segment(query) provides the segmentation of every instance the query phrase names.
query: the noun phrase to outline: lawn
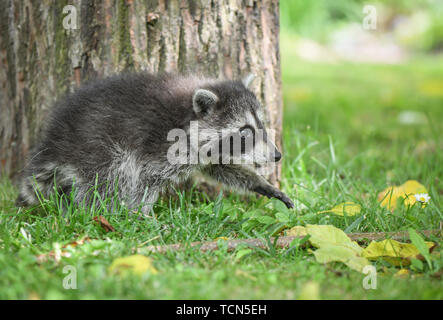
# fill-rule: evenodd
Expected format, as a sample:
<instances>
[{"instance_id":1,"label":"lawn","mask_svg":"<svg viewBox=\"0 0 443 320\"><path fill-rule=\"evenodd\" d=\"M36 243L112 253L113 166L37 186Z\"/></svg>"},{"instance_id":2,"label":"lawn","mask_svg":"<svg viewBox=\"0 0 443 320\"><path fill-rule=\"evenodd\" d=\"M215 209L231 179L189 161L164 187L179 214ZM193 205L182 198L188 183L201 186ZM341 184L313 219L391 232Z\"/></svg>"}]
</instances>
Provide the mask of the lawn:
<instances>
[{"instance_id":1,"label":"lawn","mask_svg":"<svg viewBox=\"0 0 443 320\"><path fill-rule=\"evenodd\" d=\"M443 121L443 57L417 57L402 65L308 63L297 58L292 50L290 36L282 35L282 59L284 106L284 149L282 189L295 201L296 209L288 212L278 202L252 196L246 203L240 196L232 195L209 201L204 194L189 191L174 198L162 200L155 208L155 218L141 218L131 214L123 207L114 215L92 208L69 207L63 212L57 199L43 200L40 209L18 211L13 205L17 190L3 177L0 188L0 299L117 299L296 299L304 296L309 286L317 288L321 299L443 299L443 281L425 265L422 272L416 270L403 278L393 276L399 269L382 260L372 262L377 269L377 288L368 290L362 287L363 275L338 262L325 265L318 263L309 249L295 245L288 250L275 248L271 242L266 250L244 247L229 253L220 239L220 250L203 253L194 248L160 254L145 252L144 247L153 244L187 243L225 238L267 238L285 228L309 224L331 224L347 232L379 232L386 231L436 229L443 218L441 203L443 191L443 157L441 136ZM425 208L400 206L392 212L380 206L376 195L388 186L401 184L410 179L417 180L427 188L432 199ZM116 258L131 255L137 252L150 256L158 274L120 275L110 272L109 267ZM319 212L346 201L352 201L361 205L361 215L343 217ZM60 247L86 237L92 239L69 250L70 256L63 255L41 262L36 258L48 253L68 250ZM64 289L63 283L70 270L67 265L76 269L77 289ZM98 215L105 216L116 232L107 232L92 219ZM442 238L427 239L438 243L437 252L441 250ZM434 263L443 267L443 260Z\"/></svg>"}]
</instances>

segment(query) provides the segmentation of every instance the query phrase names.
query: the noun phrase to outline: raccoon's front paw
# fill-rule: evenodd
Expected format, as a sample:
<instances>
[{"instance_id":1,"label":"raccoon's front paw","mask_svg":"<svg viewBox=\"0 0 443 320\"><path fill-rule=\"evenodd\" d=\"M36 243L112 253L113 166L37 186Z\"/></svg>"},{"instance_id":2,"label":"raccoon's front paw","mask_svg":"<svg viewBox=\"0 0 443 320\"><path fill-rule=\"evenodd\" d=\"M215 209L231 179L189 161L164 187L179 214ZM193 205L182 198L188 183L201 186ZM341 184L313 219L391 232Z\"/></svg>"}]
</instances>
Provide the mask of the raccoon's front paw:
<instances>
[{"instance_id":1,"label":"raccoon's front paw","mask_svg":"<svg viewBox=\"0 0 443 320\"><path fill-rule=\"evenodd\" d=\"M291 199L285 194L279 190L273 187L265 188L261 186L259 186L255 188L254 187L254 191L258 193L266 196L269 198L275 198L280 200L281 201L290 209L294 208L294 205Z\"/></svg>"},{"instance_id":2,"label":"raccoon's front paw","mask_svg":"<svg viewBox=\"0 0 443 320\"><path fill-rule=\"evenodd\" d=\"M289 209L290 209L294 208L294 204L290 198L285 194L282 192L281 191L277 197L276 195L276 198L283 202L287 207Z\"/></svg>"}]
</instances>

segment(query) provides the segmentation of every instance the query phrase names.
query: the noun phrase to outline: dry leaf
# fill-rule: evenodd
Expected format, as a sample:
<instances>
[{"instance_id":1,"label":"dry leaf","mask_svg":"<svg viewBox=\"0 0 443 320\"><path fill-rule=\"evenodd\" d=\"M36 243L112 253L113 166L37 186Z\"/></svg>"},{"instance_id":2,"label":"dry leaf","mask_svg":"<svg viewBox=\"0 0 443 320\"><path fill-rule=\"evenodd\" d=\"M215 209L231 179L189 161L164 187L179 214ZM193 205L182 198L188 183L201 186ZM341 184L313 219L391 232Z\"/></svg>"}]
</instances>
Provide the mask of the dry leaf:
<instances>
[{"instance_id":1,"label":"dry leaf","mask_svg":"<svg viewBox=\"0 0 443 320\"><path fill-rule=\"evenodd\" d=\"M340 245L348 247L353 250L360 254L363 250L357 243L349 238L344 231L331 225L306 225L307 232L310 236L309 240L313 246L318 248L330 245Z\"/></svg>"},{"instance_id":2,"label":"dry leaf","mask_svg":"<svg viewBox=\"0 0 443 320\"><path fill-rule=\"evenodd\" d=\"M369 261L365 258L360 256L356 251L348 247L340 245L331 245L317 249L319 250L314 251L314 255L317 261L321 263L326 263L336 261L341 262L345 264L352 269L362 273L365 266L370 265Z\"/></svg>"},{"instance_id":3,"label":"dry leaf","mask_svg":"<svg viewBox=\"0 0 443 320\"><path fill-rule=\"evenodd\" d=\"M342 262L352 269L361 272L366 265L370 265L369 261L365 258L361 256L363 249L355 242L350 239L342 230L330 225L307 225L306 230L310 236L309 240L313 246L320 248L314 252L317 262L326 263L335 261Z\"/></svg>"},{"instance_id":4,"label":"dry leaf","mask_svg":"<svg viewBox=\"0 0 443 320\"><path fill-rule=\"evenodd\" d=\"M403 265L409 265L412 258L420 258L420 253L418 249L411 243L402 243L395 240L387 239L379 242L372 241L367 248L364 249L362 256L367 258L371 260L382 258L392 264L396 266ZM435 245L433 242L425 242L428 247L431 248Z\"/></svg>"},{"instance_id":5,"label":"dry leaf","mask_svg":"<svg viewBox=\"0 0 443 320\"><path fill-rule=\"evenodd\" d=\"M113 226L102 216L95 216L94 219L94 221L98 223L101 227L105 229L106 232L115 232L115 230Z\"/></svg>"},{"instance_id":6,"label":"dry leaf","mask_svg":"<svg viewBox=\"0 0 443 320\"><path fill-rule=\"evenodd\" d=\"M393 275L395 276L393 277L403 278L407 278L409 276L410 272L408 269L401 269Z\"/></svg>"},{"instance_id":7,"label":"dry leaf","mask_svg":"<svg viewBox=\"0 0 443 320\"><path fill-rule=\"evenodd\" d=\"M41 298L35 291L32 291L29 293L28 300L41 300Z\"/></svg>"},{"instance_id":8,"label":"dry leaf","mask_svg":"<svg viewBox=\"0 0 443 320\"><path fill-rule=\"evenodd\" d=\"M91 240L88 236L87 236L77 241L74 241L68 244L67 244L60 248L55 244L54 243L55 250L48 252L50 253L41 254L36 257L37 261L37 263L42 263L52 259L58 262L59 261L61 257L65 257L69 258L71 255L71 253L61 250L70 247L75 247Z\"/></svg>"},{"instance_id":9,"label":"dry leaf","mask_svg":"<svg viewBox=\"0 0 443 320\"><path fill-rule=\"evenodd\" d=\"M317 213L332 213L336 215L344 216L345 213L348 216L353 216L360 213L361 211L361 206L358 204L351 202L346 202L339 204L331 209L329 210L321 211Z\"/></svg>"},{"instance_id":10,"label":"dry leaf","mask_svg":"<svg viewBox=\"0 0 443 320\"><path fill-rule=\"evenodd\" d=\"M285 235L288 236L301 236L303 237L307 235L308 234L306 228L302 226L295 226L291 228L290 229L285 231Z\"/></svg>"},{"instance_id":11,"label":"dry leaf","mask_svg":"<svg viewBox=\"0 0 443 320\"><path fill-rule=\"evenodd\" d=\"M313 281L309 281L304 284L298 297L299 300L320 300L320 287L318 283Z\"/></svg>"},{"instance_id":12,"label":"dry leaf","mask_svg":"<svg viewBox=\"0 0 443 320\"><path fill-rule=\"evenodd\" d=\"M115 273L124 275L128 273L138 275L144 274L145 272L149 272L152 274L157 274L158 272L154 266L153 267L152 259L148 257L141 255L138 254L134 255L118 258L114 260L108 270L112 273Z\"/></svg>"}]
</instances>

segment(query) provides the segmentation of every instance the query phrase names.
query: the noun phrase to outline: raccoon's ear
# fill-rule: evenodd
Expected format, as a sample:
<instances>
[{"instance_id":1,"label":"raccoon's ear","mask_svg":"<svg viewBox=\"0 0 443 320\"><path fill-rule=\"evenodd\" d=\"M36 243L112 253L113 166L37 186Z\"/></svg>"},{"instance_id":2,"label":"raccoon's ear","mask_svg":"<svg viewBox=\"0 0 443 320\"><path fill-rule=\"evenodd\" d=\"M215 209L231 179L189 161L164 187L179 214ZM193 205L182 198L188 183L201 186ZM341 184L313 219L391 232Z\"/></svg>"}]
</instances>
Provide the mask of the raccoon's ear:
<instances>
[{"instance_id":1,"label":"raccoon's ear","mask_svg":"<svg viewBox=\"0 0 443 320\"><path fill-rule=\"evenodd\" d=\"M242 82L247 89L253 80L254 80L255 76L253 73L249 73L246 77L242 79Z\"/></svg>"},{"instance_id":2,"label":"raccoon's ear","mask_svg":"<svg viewBox=\"0 0 443 320\"><path fill-rule=\"evenodd\" d=\"M207 112L216 104L219 99L216 94L208 90L204 89L197 89L194 93L192 103L193 101L193 108L196 113Z\"/></svg>"}]
</instances>

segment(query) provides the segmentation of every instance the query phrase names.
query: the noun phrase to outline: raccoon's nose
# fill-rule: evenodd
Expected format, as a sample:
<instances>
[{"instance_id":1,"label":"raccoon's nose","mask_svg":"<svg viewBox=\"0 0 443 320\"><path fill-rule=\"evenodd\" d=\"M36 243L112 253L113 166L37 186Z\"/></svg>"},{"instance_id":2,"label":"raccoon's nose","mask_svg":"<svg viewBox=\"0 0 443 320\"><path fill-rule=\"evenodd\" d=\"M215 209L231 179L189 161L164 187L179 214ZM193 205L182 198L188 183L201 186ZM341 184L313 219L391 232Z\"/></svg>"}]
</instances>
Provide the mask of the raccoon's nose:
<instances>
[{"instance_id":1,"label":"raccoon's nose","mask_svg":"<svg viewBox=\"0 0 443 320\"><path fill-rule=\"evenodd\" d=\"M278 162L281 158L282 157L281 153L277 150L275 150L274 159L275 162Z\"/></svg>"}]
</instances>

